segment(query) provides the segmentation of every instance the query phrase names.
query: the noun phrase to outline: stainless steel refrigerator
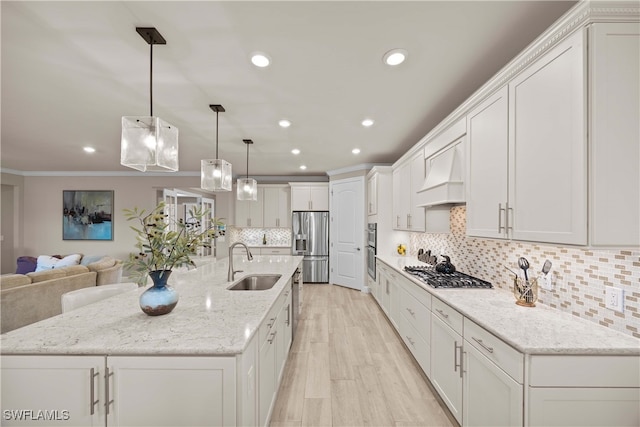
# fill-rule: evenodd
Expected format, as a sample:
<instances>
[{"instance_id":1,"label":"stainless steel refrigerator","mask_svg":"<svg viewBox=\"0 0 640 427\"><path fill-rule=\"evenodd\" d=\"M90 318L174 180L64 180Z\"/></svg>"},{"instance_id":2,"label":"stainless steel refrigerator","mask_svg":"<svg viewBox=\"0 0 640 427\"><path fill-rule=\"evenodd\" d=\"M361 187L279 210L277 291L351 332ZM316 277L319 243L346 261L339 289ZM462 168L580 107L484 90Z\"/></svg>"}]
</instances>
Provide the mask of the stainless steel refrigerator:
<instances>
[{"instance_id":1,"label":"stainless steel refrigerator","mask_svg":"<svg viewBox=\"0 0 640 427\"><path fill-rule=\"evenodd\" d=\"M292 215L292 228L293 240L292 249L293 255L304 256L303 261L303 281L307 283L329 283L329 212L325 211L312 212L300 211L295 211Z\"/></svg>"}]
</instances>

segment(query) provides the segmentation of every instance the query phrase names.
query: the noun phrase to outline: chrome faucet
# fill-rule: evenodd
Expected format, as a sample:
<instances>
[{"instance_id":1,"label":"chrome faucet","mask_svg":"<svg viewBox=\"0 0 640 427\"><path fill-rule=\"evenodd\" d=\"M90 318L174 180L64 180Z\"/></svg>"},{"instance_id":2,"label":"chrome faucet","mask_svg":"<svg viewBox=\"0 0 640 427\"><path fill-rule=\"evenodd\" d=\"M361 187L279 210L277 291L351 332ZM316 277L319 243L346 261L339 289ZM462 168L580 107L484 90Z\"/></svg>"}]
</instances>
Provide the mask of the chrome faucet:
<instances>
[{"instance_id":1,"label":"chrome faucet","mask_svg":"<svg viewBox=\"0 0 640 427\"><path fill-rule=\"evenodd\" d=\"M241 270L234 270L233 263L233 251L236 246L241 245L246 249L247 257L249 261L253 260L253 257L247 245L241 242L234 242L229 248L229 255L228 278L229 283L234 280L235 273L243 271Z\"/></svg>"}]
</instances>

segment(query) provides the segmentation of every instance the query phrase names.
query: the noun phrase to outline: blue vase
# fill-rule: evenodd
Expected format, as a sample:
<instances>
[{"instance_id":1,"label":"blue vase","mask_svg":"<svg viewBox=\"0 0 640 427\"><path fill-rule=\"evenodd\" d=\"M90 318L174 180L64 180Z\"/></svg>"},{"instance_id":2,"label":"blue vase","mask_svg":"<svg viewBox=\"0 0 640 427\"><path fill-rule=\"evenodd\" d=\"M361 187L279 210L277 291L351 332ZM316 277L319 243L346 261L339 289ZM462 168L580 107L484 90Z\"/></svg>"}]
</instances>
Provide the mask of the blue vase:
<instances>
[{"instance_id":1,"label":"blue vase","mask_svg":"<svg viewBox=\"0 0 640 427\"><path fill-rule=\"evenodd\" d=\"M149 272L149 275L153 281L153 285L141 294L139 301L142 311L148 315L155 316L167 314L171 312L177 304L178 300L178 294L171 286L167 285L167 281L171 273L171 270L157 270Z\"/></svg>"}]
</instances>

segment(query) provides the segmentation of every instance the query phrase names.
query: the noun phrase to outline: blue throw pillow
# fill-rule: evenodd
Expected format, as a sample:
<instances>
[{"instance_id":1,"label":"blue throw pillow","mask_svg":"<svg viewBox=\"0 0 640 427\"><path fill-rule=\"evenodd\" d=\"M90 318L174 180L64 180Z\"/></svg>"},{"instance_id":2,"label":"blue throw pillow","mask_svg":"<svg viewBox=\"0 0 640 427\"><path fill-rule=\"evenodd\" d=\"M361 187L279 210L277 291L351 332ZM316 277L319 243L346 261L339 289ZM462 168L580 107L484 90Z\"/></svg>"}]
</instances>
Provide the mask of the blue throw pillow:
<instances>
[{"instance_id":1,"label":"blue throw pillow","mask_svg":"<svg viewBox=\"0 0 640 427\"><path fill-rule=\"evenodd\" d=\"M17 258L17 265L16 274L26 274L30 272L35 272L37 265L37 258L30 256L22 256Z\"/></svg>"},{"instance_id":2,"label":"blue throw pillow","mask_svg":"<svg viewBox=\"0 0 640 427\"><path fill-rule=\"evenodd\" d=\"M105 257L105 255L89 255L83 257L80 264L86 266L95 262L99 261Z\"/></svg>"}]
</instances>

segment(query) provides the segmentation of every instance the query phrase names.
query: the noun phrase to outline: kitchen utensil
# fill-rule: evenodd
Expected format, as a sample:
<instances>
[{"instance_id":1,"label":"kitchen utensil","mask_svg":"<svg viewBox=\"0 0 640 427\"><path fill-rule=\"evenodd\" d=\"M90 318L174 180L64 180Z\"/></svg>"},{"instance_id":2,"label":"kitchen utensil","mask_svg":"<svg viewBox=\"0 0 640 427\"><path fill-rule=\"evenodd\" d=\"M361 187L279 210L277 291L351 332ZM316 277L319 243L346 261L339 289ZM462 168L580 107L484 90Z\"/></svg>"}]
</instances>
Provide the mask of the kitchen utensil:
<instances>
[{"instance_id":1,"label":"kitchen utensil","mask_svg":"<svg viewBox=\"0 0 640 427\"><path fill-rule=\"evenodd\" d=\"M420 248L418 251L418 256L419 256L423 255L424 251L424 249Z\"/></svg>"},{"instance_id":2,"label":"kitchen utensil","mask_svg":"<svg viewBox=\"0 0 640 427\"><path fill-rule=\"evenodd\" d=\"M520 257L518 261L518 264L520 268L524 271L525 281L526 281L530 280L528 278L527 270L530 266L530 265L527 259L523 257Z\"/></svg>"},{"instance_id":3,"label":"kitchen utensil","mask_svg":"<svg viewBox=\"0 0 640 427\"><path fill-rule=\"evenodd\" d=\"M534 307L536 302L538 298L538 283L537 278L532 278L525 281L525 279L521 277L516 277L514 280L514 284L513 293L516 300L516 304L521 306L528 307Z\"/></svg>"},{"instance_id":4,"label":"kitchen utensil","mask_svg":"<svg viewBox=\"0 0 640 427\"><path fill-rule=\"evenodd\" d=\"M544 264L543 263L542 271L545 275L546 276L549 272L552 266L552 265L551 261L547 260L546 260Z\"/></svg>"},{"instance_id":5,"label":"kitchen utensil","mask_svg":"<svg viewBox=\"0 0 640 427\"><path fill-rule=\"evenodd\" d=\"M444 261L437 264L436 267L436 271L440 273L454 273L456 270L455 266L450 262L450 257L445 255L441 255L444 259Z\"/></svg>"},{"instance_id":6,"label":"kitchen utensil","mask_svg":"<svg viewBox=\"0 0 640 427\"><path fill-rule=\"evenodd\" d=\"M504 266L505 268L513 274L514 274L515 278L519 277L518 276L515 272L505 265Z\"/></svg>"}]
</instances>

